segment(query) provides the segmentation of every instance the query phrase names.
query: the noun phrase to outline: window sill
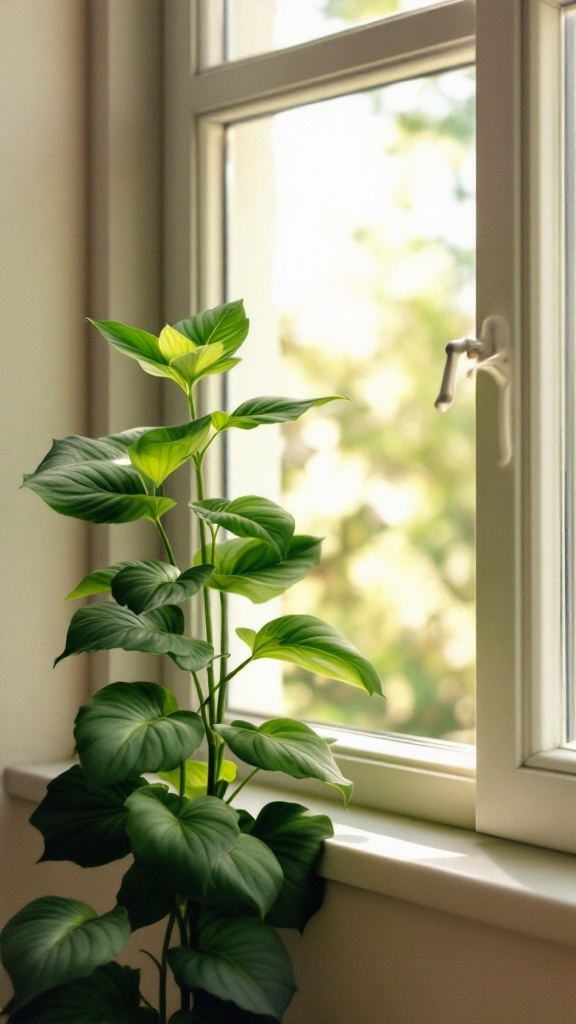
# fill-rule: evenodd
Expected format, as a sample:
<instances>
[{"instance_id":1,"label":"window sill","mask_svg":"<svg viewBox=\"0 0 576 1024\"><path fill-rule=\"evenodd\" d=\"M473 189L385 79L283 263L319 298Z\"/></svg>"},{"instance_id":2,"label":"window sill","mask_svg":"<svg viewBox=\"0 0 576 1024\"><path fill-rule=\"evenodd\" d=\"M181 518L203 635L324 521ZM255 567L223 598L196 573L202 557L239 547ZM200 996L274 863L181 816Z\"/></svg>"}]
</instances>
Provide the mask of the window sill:
<instances>
[{"instance_id":1,"label":"window sill","mask_svg":"<svg viewBox=\"0 0 576 1024\"><path fill-rule=\"evenodd\" d=\"M313 811L328 813L335 822L335 837L327 842L321 868L322 874L330 880L555 942L576 945L576 857L470 831L370 810L342 809L339 805L292 791L285 794L286 798L302 801ZM10 767L5 772L5 786L9 795L37 803L41 800L49 780L70 766L71 762ZM255 785L244 791L243 807L255 814L265 802L282 798L283 790Z\"/></svg>"}]
</instances>

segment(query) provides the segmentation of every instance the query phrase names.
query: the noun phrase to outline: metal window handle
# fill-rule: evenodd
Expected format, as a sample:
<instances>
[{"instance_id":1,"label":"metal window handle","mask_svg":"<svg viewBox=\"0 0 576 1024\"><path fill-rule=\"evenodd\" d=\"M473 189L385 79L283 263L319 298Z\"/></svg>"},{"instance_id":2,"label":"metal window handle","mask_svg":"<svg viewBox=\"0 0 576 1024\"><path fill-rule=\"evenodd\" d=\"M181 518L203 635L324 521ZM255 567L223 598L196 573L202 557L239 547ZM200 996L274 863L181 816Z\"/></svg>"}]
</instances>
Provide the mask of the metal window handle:
<instances>
[{"instance_id":1,"label":"metal window handle","mask_svg":"<svg viewBox=\"0 0 576 1024\"><path fill-rule=\"evenodd\" d=\"M466 337L446 344L447 357L439 394L434 404L438 411L446 412L454 401L455 382L458 361L461 355L466 355L469 360L474 360L475 364L468 372L468 377L481 370L488 372L496 381L499 387L499 466L505 466L510 462L512 453L511 426L509 335L509 328L505 318L498 316L491 316L484 321L480 339Z\"/></svg>"}]
</instances>

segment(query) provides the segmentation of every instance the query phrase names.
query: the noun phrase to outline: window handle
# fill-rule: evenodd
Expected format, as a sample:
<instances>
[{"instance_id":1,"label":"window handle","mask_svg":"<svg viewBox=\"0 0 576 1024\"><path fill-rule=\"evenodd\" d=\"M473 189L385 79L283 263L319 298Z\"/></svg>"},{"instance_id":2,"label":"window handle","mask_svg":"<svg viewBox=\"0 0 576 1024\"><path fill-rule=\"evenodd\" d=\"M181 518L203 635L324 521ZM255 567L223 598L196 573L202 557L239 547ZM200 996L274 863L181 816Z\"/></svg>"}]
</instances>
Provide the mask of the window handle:
<instances>
[{"instance_id":1,"label":"window handle","mask_svg":"<svg viewBox=\"0 0 576 1024\"><path fill-rule=\"evenodd\" d=\"M502 316L490 316L484 321L480 339L466 337L448 343L445 350L447 357L439 394L434 404L438 411L443 412L448 410L454 399L456 373L459 357L465 354L469 360L474 360L475 364L468 372L468 377L481 370L488 372L497 382L499 389L499 466L505 466L510 462L512 453L511 426L510 377L509 340L509 326Z\"/></svg>"}]
</instances>

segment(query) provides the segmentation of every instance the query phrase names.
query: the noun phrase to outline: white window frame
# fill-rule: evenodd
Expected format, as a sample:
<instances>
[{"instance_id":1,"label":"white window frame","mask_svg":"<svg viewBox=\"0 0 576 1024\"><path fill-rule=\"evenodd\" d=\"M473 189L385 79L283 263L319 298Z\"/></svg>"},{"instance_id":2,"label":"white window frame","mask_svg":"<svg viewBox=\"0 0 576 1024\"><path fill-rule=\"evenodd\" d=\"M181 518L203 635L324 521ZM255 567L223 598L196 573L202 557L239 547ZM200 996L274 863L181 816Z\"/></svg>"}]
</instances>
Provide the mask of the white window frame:
<instances>
[{"instance_id":1,"label":"white window frame","mask_svg":"<svg viewBox=\"0 0 576 1024\"><path fill-rule=\"evenodd\" d=\"M503 315L511 331L513 458L507 467L498 466L498 390L493 380L479 378L477 389L478 712L477 781L471 748L405 737L355 737L342 731L335 749L345 772L356 784L356 803L576 852L573 806L576 811L576 757L562 745L563 690L561 568L561 423L557 411L560 400L562 315L561 276L561 155L560 86L548 72L561 57L560 26L562 0L453 0L295 47L200 71L206 34L199 31L204 0L175 0L166 10L166 53L170 55L166 87L166 312L179 316L183 306L203 308L221 301L223 290L223 192L213 184L223 181L222 139L226 122L342 94L352 87L369 87L474 62L477 42L478 174L478 249L477 318L479 332L486 316Z\"/></svg>"}]
</instances>

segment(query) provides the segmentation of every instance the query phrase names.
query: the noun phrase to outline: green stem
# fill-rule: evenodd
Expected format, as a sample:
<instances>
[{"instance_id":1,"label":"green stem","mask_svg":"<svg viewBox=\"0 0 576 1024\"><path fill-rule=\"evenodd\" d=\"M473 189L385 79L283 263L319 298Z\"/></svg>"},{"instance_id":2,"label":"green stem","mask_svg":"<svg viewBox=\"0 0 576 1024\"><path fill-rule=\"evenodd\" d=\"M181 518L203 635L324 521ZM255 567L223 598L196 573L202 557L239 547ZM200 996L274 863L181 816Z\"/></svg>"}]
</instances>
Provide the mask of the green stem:
<instances>
[{"instance_id":1,"label":"green stem","mask_svg":"<svg viewBox=\"0 0 576 1024\"><path fill-rule=\"evenodd\" d=\"M203 723L208 746L208 768L207 795L214 795L218 776L218 745L215 740L211 722L207 713L206 702L199 679L196 673L191 672L200 703L199 708Z\"/></svg>"},{"instance_id":2,"label":"green stem","mask_svg":"<svg viewBox=\"0 0 576 1024\"><path fill-rule=\"evenodd\" d=\"M176 562L173 550L167 535L159 519L155 521L166 550L168 558L171 564L176 567Z\"/></svg>"},{"instance_id":3,"label":"green stem","mask_svg":"<svg viewBox=\"0 0 576 1024\"><path fill-rule=\"evenodd\" d=\"M228 804L230 804L236 796L251 780L261 769L256 766L236 788L230 796L225 802Z\"/></svg>"},{"instance_id":4,"label":"green stem","mask_svg":"<svg viewBox=\"0 0 576 1024\"><path fill-rule=\"evenodd\" d=\"M228 648L228 601L227 596L224 592L220 592L220 653L221 655L219 689L217 711L217 721L221 722L224 716L226 705L227 684Z\"/></svg>"},{"instance_id":5,"label":"green stem","mask_svg":"<svg viewBox=\"0 0 576 1024\"><path fill-rule=\"evenodd\" d=\"M227 684L235 676L254 659L252 654L247 659L239 664L226 678Z\"/></svg>"},{"instance_id":6,"label":"green stem","mask_svg":"<svg viewBox=\"0 0 576 1024\"><path fill-rule=\"evenodd\" d=\"M161 968L159 987L159 1024L167 1024L167 972L168 968L167 961L167 955L176 918L176 913L174 910L170 915L167 926L162 949Z\"/></svg>"}]
</instances>

